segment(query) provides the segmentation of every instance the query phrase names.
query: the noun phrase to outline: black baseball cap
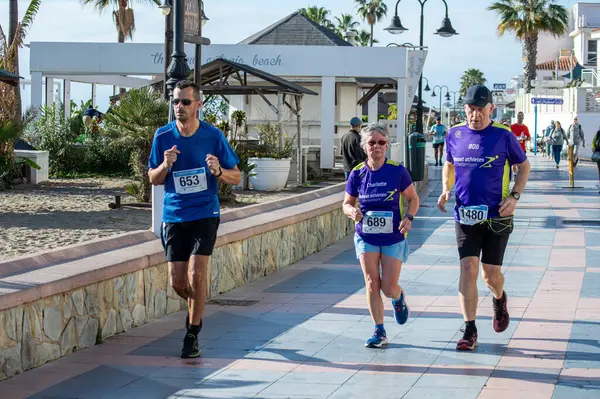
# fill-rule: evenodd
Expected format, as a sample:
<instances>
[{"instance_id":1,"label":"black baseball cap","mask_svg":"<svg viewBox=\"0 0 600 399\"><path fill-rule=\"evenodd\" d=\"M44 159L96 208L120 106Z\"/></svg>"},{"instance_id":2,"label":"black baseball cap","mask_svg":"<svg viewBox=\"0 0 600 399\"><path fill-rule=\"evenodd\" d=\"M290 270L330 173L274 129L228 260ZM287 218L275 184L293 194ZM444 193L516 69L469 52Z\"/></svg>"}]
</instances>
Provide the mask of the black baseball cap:
<instances>
[{"instance_id":1,"label":"black baseball cap","mask_svg":"<svg viewBox=\"0 0 600 399\"><path fill-rule=\"evenodd\" d=\"M464 104L474 105L482 108L489 104L493 103L492 93L486 86L482 85L473 85L468 89L464 99L463 100Z\"/></svg>"}]
</instances>

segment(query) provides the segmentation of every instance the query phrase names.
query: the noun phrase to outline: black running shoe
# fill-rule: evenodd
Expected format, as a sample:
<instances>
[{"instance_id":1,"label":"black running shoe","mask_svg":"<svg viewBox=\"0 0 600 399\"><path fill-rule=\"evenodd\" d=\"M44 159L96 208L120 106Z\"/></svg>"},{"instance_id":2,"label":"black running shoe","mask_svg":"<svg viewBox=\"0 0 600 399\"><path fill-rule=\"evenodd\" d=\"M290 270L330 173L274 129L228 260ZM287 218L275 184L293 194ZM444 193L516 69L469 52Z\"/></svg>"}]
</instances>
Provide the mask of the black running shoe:
<instances>
[{"instance_id":1,"label":"black running shoe","mask_svg":"<svg viewBox=\"0 0 600 399\"><path fill-rule=\"evenodd\" d=\"M182 351L181 358L195 358L200 356L201 352L199 346L197 337L195 335L188 332L185 337L183 343L183 347Z\"/></svg>"}]
</instances>

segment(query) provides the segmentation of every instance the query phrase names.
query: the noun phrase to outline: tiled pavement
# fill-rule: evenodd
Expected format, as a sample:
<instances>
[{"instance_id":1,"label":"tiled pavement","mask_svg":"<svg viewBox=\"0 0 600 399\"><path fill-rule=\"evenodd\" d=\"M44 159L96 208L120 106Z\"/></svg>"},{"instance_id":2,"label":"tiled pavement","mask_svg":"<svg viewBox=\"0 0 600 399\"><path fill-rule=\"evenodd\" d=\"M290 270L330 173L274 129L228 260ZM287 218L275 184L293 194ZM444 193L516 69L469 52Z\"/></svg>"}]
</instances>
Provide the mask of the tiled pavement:
<instances>
[{"instance_id":1,"label":"tiled pavement","mask_svg":"<svg viewBox=\"0 0 600 399\"><path fill-rule=\"evenodd\" d=\"M426 197L409 237L412 253L400 276L413 314L405 326L395 324L390 305L386 300L386 326L390 343L387 349L375 350L362 346L373 330L364 299L364 282L349 238L277 273L227 294L226 298L255 300L250 306L208 306L201 338L203 357L196 360L179 360L185 313L178 313L120 335L99 346L85 350L0 383L0 398L289 398L487 398L600 398L600 225L574 224L573 220L600 221L600 209L596 165L581 165L577 170L580 189L564 190L568 178L564 169L556 171L548 161L536 160L530 182L516 214L517 224L506 254L505 275L512 324L503 334L494 333L491 326L492 298L481 280L478 324L480 346L475 353L457 353L454 348L462 322L457 296L459 270L452 221L434 207L440 188L439 182L433 182L434 190Z\"/></svg>"}]
</instances>

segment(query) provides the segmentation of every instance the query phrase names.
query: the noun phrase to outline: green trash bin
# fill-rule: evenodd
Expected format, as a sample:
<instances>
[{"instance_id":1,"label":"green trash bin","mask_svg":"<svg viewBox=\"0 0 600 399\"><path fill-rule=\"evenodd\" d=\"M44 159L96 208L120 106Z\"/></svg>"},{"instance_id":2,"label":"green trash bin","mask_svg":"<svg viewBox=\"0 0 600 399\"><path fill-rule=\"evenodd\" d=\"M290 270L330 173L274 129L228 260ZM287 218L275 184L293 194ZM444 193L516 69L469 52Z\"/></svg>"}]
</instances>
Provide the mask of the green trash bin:
<instances>
[{"instance_id":1,"label":"green trash bin","mask_svg":"<svg viewBox=\"0 0 600 399\"><path fill-rule=\"evenodd\" d=\"M414 183L415 182L424 180L425 158L425 153L426 143L425 136L421 133L413 133L408 136L408 170Z\"/></svg>"}]
</instances>

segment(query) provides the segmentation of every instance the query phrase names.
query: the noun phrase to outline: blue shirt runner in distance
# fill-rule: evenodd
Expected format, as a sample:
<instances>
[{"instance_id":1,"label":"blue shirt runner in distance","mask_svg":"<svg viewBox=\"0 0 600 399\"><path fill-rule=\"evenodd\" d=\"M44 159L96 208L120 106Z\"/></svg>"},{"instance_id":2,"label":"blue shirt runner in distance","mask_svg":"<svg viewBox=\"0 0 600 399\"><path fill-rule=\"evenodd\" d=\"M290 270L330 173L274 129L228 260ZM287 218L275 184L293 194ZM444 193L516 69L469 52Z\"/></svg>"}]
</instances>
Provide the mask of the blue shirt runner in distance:
<instances>
[{"instance_id":1,"label":"blue shirt runner in distance","mask_svg":"<svg viewBox=\"0 0 600 399\"><path fill-rule=\"evenodd\" d=\"M218 179L210 173L206 160L207 153L217 157L223 169L232 169L239 163L239 159L231 147L223 133L217 128L201 120L198 130L190 137L181 136L174 121L156 130L148 165L153 169L157 168L164 162L164 152L176 145L180 153L165 179L165 195L163 205L163 222L173 223L190 221L220 216L220 206L218 198Z\"/></svg>"},{"instance_id":2,"label":"blue shirt runner in distance","mask_svg":"<svg viewBox=\"0 0 600 399\"><path fill-rule=\"evenodd\" d=\"M487 211L485 219L498 217L500 204L510 193L511 165L524 163L527 158L516 138L509 128L497 122L493 122L487 127L480 131L471 130L464 122L450 129L446 140L447 154L447 161L454 165L455 177L456 204L454 212L455 220L460 223L461 216L478 220ZM461 207L470 211L463 213Z\"/></svg>"},{"instance_id":3,"label":"blue shirt runner in distance","mask_svg":"<svg viewBox=\"0 0 600 399\"><path fill-rule=\"evenodd\" d=\"M446 129L445 125L441 124L440 125L434 124L429 132L434 133L432 143L435 144L440 144L445 142L444 132L445 134L446 130Z\"/></svg>"},{"instance_id":4,"label":"blue shirt runner in distance","mask_svg":"<svg viewBox=\"0 0 600 399\"><path fill-rule=\"evenodd\" d=\"M374 171L368 168L365 163L358 164L350 173L346 186L346 191L350 196L357 197L361 211L364 218L356 224L356 233L368 244L379 246L389 246L403 241L405 237L399 230L400 223L404 215L401 202L401 193L407 189L412 183L411 177L405 167L388 159L379 170Z\"/></svg>"}]
</instances>

